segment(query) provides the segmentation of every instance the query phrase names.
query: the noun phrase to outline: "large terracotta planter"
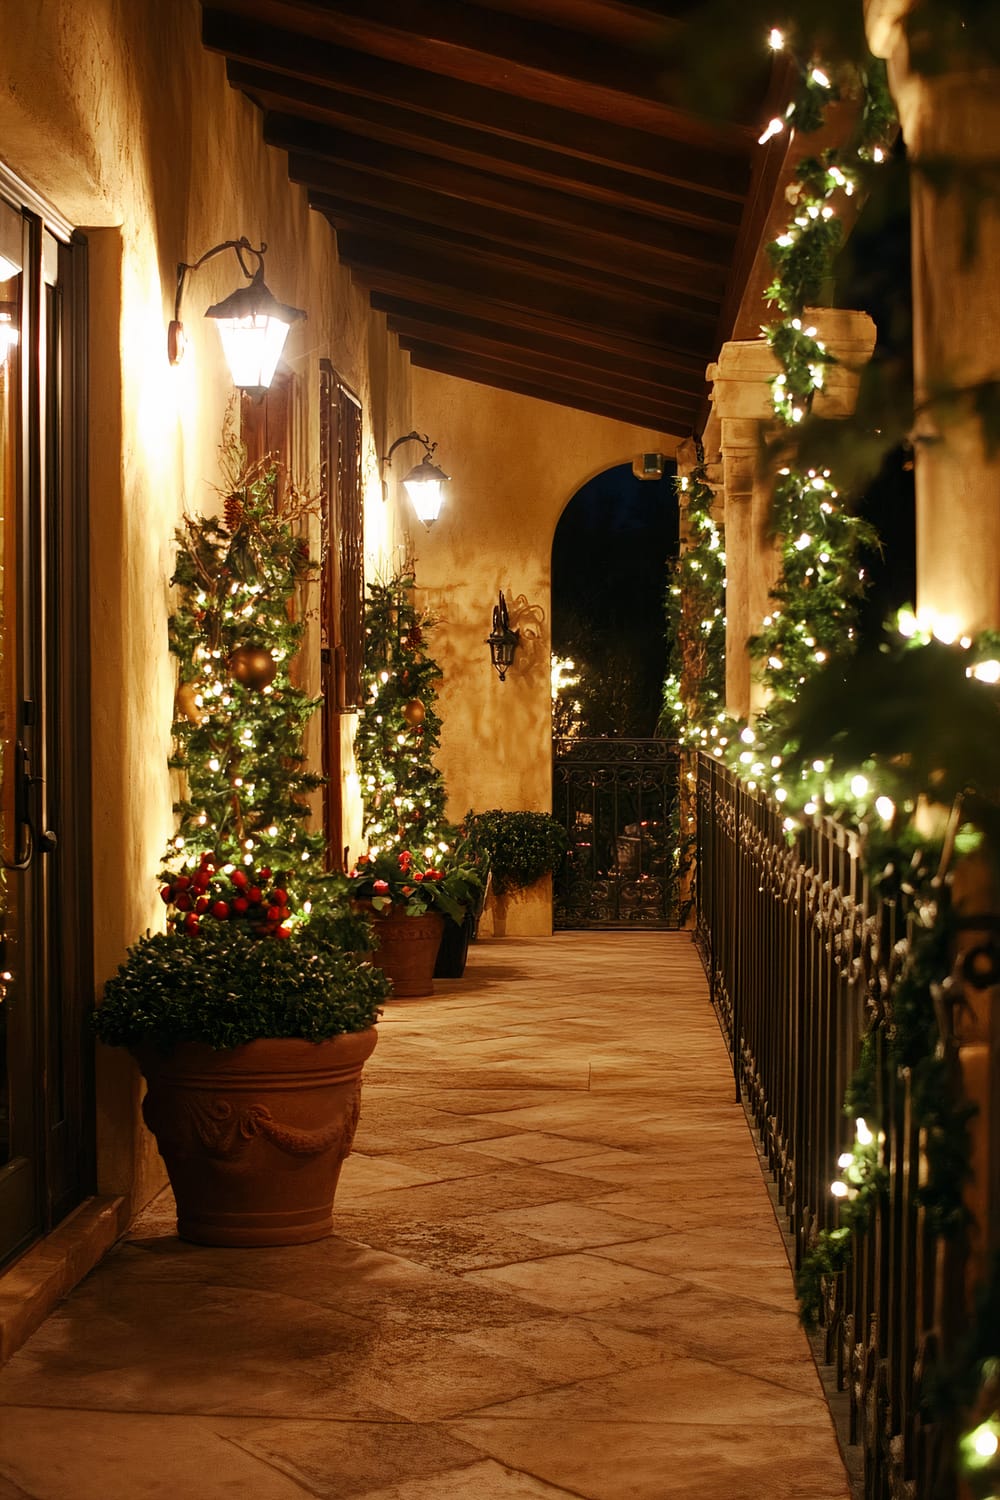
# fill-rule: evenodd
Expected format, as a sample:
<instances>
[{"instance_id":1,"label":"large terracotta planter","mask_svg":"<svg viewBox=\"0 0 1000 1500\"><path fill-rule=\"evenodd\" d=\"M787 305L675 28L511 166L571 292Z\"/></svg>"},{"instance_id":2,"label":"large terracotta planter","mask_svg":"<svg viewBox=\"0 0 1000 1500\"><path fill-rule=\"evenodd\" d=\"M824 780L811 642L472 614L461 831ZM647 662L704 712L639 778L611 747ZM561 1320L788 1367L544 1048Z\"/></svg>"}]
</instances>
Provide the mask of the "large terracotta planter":
<instances>
[{"instance_id":1,"label":"large terracotta planter","mask_svg":"<svg viewBox=\"0 0 1000 1500\"><path fill-rule=\"evenodd\" d=\"M295 1039L262 1039L225 1052L201 1044L181 1043L166 1055L145 1047L135 1051L148 1085L142 1111L164 1160L177 1203L179 1237L198 1243L220 1246L270 1246L309 1242L331 1234L333 1201L343 1161L349 1154L360 1114L361 1072L377 1041L375 1027L316 1043Z\"/></svg>"},{"instance_id":2,"label":"large terracotta planter","mask_svg":"<svg viewBox=\"0 0 1000 1500\"><path fill-rule=\"evenodd\" d=\"M372 961L392 980L394 997L412 998L430 995L433 991L433 975L446 919L438 912L428 912L419 916L407 916L391 911L371 913L378 942Z\"/></svg>"}]
</instances>

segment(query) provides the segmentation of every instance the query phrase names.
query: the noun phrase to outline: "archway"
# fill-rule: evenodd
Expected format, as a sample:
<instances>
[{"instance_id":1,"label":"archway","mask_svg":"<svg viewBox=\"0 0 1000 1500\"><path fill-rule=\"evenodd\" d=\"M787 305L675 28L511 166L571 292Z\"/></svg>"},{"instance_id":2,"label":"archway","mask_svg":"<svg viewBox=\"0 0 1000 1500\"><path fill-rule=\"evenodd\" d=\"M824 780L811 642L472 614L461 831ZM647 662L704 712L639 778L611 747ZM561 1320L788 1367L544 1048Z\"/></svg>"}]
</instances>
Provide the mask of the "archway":
<instances>
[{"instance_id":1,"label":"archway","mask_svg":"<svg viewBox=\"0 0 1000 1500\"><path fill-rule=\"evenodd\" d=\"M558 928L601 927L628 928L670 927L678 923L674 885L675 817L678 767L675 747L656 737L667 653L664 600L669 564L678 549L678 510L673 465L664 463L654 478L639 478L629 464L606 470L580 488L565 508L553 538L552 570L553 732L553 811L566 830L569 849L554 885L554 925Z\"/></svg>"}]
</instances>

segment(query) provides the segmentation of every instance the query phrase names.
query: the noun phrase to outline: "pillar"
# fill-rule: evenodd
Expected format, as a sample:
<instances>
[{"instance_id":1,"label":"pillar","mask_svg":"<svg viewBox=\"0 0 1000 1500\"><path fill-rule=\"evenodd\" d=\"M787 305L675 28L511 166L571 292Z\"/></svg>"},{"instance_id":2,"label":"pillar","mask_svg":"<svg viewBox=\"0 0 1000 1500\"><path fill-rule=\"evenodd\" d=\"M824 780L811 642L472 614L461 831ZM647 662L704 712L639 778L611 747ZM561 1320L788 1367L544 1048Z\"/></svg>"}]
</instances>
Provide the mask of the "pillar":
<instances>
[{"instance_id":1,"label":"pillar","mask_svg":"<svg viewBox=\"0 0 1000 1500\"><path fill-rule=\"evenodd\" d=\"M773 477L764 459L764 444L776 430L770 383L781 367L765 340L727 342L706 375L712 385L713 417L719 422L725 495L723 518L726 536L727 578L726 709L737 718L748 718L763 706L762 688L753 680L747 640L761 628L780 569L780 553L769 528ZM839 309L808 309L804 314L837 363L829 369L824 388L815 395L814 413L830 419L850 414L855 405L861 368L870 358L875 344L875 327L867 313Z\"/></svg>"},{"instance_id":2,"label":"pillar","mask_svg":"<svg viewBox=\"0 0 1000 1500\"><path fill-rule=\"evenodd\" d=\"M1000 452L989 452L971 399L936 403L934 397L944 389L971 391L981 382L1000 378L1000 204L987 189L976 202L973 181L962 184L959 172L993 167L1000 133L1000 68L982 65L972 49L937 58L934 75L916 73L901 20L912 7L908 0L870 0L865 9L869 43L874 53L887 60L890 86L899 111L904 139L914 169L911 175L915 395L917 562L917 608L951 618L960 634L1000 625ZM933 189L918 170L921 159L945 164L945 181Z\"/></svg>"}]
</instances>

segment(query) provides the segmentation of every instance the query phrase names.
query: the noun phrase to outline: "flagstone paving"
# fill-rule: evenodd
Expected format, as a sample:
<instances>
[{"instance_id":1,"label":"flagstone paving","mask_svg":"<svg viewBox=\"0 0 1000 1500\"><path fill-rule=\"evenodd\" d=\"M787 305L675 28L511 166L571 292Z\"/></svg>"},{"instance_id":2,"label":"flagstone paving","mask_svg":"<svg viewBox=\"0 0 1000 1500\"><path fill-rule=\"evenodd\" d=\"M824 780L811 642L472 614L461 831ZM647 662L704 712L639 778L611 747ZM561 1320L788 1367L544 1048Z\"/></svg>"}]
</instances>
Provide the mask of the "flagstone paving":
<instances>
[{"instance_id":1,"label":"flagstone paving","mask_svg":"<svg viewBox=\"0 0 1000 1500\"><path fill-rule=\"evenodd\" d=\"M0 1500L225 1500L673 1500L848 1500L848 1485L808 1344L798 1325L791 1274L695 952L686 934L595 933L477 943L464 980L439 982L432 998L389 1003L366 1078L362 1122L339 1189L335 1238L287 1250L211 1250L175 1238L169 1193L156 1200L123 1240L0 1372Z\"/></svg>"}]
</instances>

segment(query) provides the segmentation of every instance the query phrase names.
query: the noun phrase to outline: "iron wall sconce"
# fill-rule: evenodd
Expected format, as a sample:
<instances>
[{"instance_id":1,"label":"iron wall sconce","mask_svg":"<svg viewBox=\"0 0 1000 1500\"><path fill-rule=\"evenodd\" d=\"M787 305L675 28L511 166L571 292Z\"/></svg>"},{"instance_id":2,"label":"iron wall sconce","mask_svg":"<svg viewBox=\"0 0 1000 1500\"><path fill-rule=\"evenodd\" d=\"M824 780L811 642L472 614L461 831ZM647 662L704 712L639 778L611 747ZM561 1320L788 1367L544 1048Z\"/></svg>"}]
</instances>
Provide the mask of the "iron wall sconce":
<instances>
[{"instance_id":1,"label":"iron wall sconce","mask_svg":"<svg viewBox=\"0 0 1000 1500\"><path fill-rule=\"evenodd\" d=\"M505 681L507 672L513 663L517 648L520 643L520 632L510 627L508 610L503 591L500 590L498 604L493 608L492 631L486 641L490 648L491 663L496 670L501 682Z\"/></svg>"},{"instance_id":2,"label":"iron wall sconce","mask_svg":"<svg viewBox=\"0 0 1000 1500\"><path fill-rule=\"evenodd\" d=\"M425 452L422 461L406 474L402 481L418 518L428 530L438 518L444 498L443 485L451 478L430 460L438 443L430 443L429 437L414 430L393 442L382 462L390 468L392 455L401 444L411 441L418 441L424 446Z\"/></svg>"},{"instance_id":3,"label":"iron wall sconce","mask_svg":"<svg viewBox=\"0 0 1000 1500\"><path fill-rule=\"evenodd\" d=\"M292 323L306 317L305 311L280 303L269 290L263 280L265 242L258 248L252 246L246 236L214 246L193 263L179 263L174 315L168 330L168 357L172 365L180 364L186 343L181 317L181 304L187 275L221 252L232 249L250 285L238 288L222 301L208 308L204 316L216 321L234 383L239 388L259 396L269 387ZM246 255L256 257L256 266L251 270Z\"/></svg>"}]
</instances>

